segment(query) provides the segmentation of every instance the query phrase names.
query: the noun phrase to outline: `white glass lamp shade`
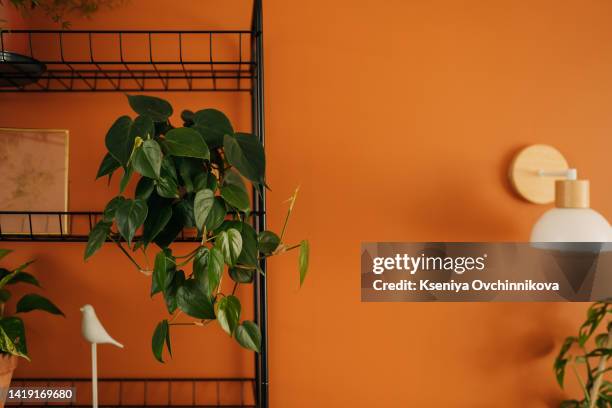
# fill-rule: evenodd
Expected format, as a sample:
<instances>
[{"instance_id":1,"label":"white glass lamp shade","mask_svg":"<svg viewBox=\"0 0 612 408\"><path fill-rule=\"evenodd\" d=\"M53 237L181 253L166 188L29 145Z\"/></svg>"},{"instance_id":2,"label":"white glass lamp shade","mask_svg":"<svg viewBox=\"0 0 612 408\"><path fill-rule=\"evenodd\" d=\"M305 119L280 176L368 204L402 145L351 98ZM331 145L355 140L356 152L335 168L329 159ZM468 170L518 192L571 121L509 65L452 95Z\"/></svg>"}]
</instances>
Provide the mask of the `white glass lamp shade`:
<instances>
[{"instance_id":1,"label":"white glass lamp shade","mask_svg":"<svg viewBox=\"0 0 612 408\"><path fill-rule=\"evenodd\" d=\"M550 249L563 249L561 243L567 243L571 249L571 243L581 242L604 243L612 241L612 232L610 224L603 216L593 209L587 208L553 208L544 213L535 224L532 230L530 240L534 246ZM608 249L610 245L604 245L604 249ZM555 246L550 243L560 243Z\"/></svg>"}]
</instances>

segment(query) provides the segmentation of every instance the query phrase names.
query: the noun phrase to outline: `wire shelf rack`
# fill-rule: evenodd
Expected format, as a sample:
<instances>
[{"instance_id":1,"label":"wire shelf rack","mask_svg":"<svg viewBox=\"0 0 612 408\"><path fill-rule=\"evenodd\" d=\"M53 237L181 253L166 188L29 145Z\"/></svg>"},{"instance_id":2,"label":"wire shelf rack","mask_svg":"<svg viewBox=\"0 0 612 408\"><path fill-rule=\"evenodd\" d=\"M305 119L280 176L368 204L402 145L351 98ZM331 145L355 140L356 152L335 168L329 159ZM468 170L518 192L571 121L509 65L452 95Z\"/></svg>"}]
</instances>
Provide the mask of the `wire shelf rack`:
<instances>
[{"instance_id":1,"label":"wire shelf rack","mask_svg":"<svg viewBox=\"0 0 612 408\"><path fill-rule=\"evenodd\" d=\"M103 212L95 211L0 211L0 241L11 241L15 242L24 241L55 242L87 242L89 233L96 223L102 219ZM176 242L200 242L200 239L195 228L185 228L180 232ZM253 211L249 213L256 217L265 214L264 211ZM118 234L114 234L114 240L124 240ZM106 242L112 242L108 238ZM136 236L135 241L140 237Z\"/></svg>"},{"instance_id":2,"label":"wire shelf rack","mask_svg":"<svg viewBox=\"0 0 612 408\"><path fill-rule=\"evenodd\" d=\"M207 31L153 31L131 30L127 31L105 30L90 31L76 30L0 30L0 92L76 92L219 91L251 91L256 72L251 50L254 32L245 30Z\"/></svg>"},{"instance_id":3,"label":"wire shelf rack","mask_svg":"<svg viewBox=\"0 0 612 408\"><path fill-rule=\"evenodd\" d=\"M198 408L220 407L229 408L248 407L255 408L254 383L254 378L100 378L98 382L100 408L116 408L120 407L143 408L147 407ZM8 402L6 406L56 406L80 408L91 407L92 391L90 378L61 378L53 379L17 378L12 381L11 387L69 387L74 389L74 398L67 402L48 402L36 405L31 402Z\"/></svg>"}]
</instances>

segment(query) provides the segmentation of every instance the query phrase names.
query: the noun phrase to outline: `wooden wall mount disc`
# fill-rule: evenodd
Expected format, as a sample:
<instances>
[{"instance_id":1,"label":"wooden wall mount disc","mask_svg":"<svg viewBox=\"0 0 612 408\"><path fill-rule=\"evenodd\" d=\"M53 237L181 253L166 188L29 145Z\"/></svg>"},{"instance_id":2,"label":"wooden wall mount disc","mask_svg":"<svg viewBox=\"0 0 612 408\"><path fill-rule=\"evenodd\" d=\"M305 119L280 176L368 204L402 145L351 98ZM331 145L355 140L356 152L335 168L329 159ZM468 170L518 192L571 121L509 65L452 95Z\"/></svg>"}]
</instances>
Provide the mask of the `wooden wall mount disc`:
<instances>
[{"instance_id":1,"label":"wooden wall mount disc","mask_svg":"<svg viewBox=\"0 0 612 408\"><path fill-rule=\"evenodd\" d=\"M548 204L554 202L555 198L555 181L565 178L561 177L539 176L539 171L564 171L569 168L568 164L564 156L555 148L549 145L538 144L529 146L521 150L514 158L510 166L509 175L511 183L518 194L523 198L530 202L540 204Z\"/></svg>"}]
</instances>

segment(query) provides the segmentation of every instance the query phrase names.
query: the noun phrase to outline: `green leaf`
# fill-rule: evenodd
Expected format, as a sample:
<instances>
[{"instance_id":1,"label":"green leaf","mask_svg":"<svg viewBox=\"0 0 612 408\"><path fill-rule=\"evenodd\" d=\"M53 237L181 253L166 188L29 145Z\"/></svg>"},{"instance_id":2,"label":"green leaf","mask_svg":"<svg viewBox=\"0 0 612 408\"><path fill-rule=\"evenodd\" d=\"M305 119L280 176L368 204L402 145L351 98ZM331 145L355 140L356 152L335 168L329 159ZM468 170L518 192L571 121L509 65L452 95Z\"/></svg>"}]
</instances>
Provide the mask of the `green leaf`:
<instances>
[{"instance_id":1,"label":"green leaf","mask_svg":"<svg viewBox=\"0 0 612 408\"><path fill-rule=\"evenodd\" d=\"M163 229L156 237L153 241L161 248L169 246L176 238L180 234L184 227L183 223L183 219L182 215L178 211L176 206L173 206L171 218Z\"/></svg>"},{"instance_id":2,"label":"green leaf","mask_svg":"<svg viewBox=\"0 0 612 408\"><path fill-rule=\"evenodd\" d=\"M129 103L132 109L140 115L146 115L156 122L166 122L173 112L173 109L169 102L160 98L143 95L127 95Z\"/></svg>"},{"instance_id":3,"label":"green leaf","mask_svg":"<svg viewBox=\"0 0 612 408\"><path fill-rule=\"evenodd\" d=\"M155 133L155 126L153 120L148 116L137 116L134 121L130 133L131 137L135 140L138 136L139 137L144 140L150 139L154 137Z\"/></svg>"},{"instance_id":4,"label":"green leaf","mask_svg":"<svg viewBox=\"0 0 612 408\"><path fill-rule=\"evenodd\" d=\"M162 161L162 153L158 143L154 139L144 140L141 146L136 149L134 155L132 163L134 169L142 175L154 179L159 179Z\"/></svg>"},{"instance_id":5,"label":"green leaf","mask_svg":"<svg viewBox=\"0 0 612 408\"><path fill-rule=\"evenodd\" d=\"M250 207L250 201L249 197L246 192L239 187L235 185L229 184L221 187L221 195L228 204L237 209L241 211L248 211Z\"/></svg>"},{"instance_id":6,"label":"green leaf","mask_svg":"<svg viewBox=\"0 0 612 408\"><path fill-rule=\"evenodd\" d=\"M8 352L11 354L23 357L29 360L27 346L24 322L18 317L13 316L9 317L0 318L0 328L2 332L2 336L6 336L5 341L8 337L10 344L7 348L0 340L0 351Z\"/></svg>"},{"instance_id":7,"label":"green leaf","mask_svg":"<svg viewBox=\"0 0 612 408\"><path fill-rule=\"evenodd\" d=\"M261 334L258 326L254 322L250 321L245 321L237 327L234 335L237 341L242 347L258 352L260 351L261 343Z\"/></svg>"},{"instance_id":8,"label":"green leaf","mask_svg":"<svg viewBox=\"0 0 612 408\"><path fill-rule=\"evenodd\" d=\"M242 239L242 249L240 255L236 261L237 264L255 266L258 264L257 242L257 236L256 232L250 224L236 220L226 220L215 232L226 231L233 228L239 231Z\"/></svg>"},{"instance_id":9,"label":"green leaf","mask_svg":"<svg viewBox=\"0 0 612 408\"><path fill-rule=\"evenodd\" d=\"M213 247L210 251L208 259L207 270L207 287L209 296L213 296L213 295L219 286L223 272L224 268L224 260L223 255L219 249Z\"/></svg>"},{"instance_id":10,"label":"green leaf","mask_svg":"<svg viewBox=\"0 0 612 408\"><path fill-rule=\"evenodd\" d=\"M129 116L122 116L116 120L107 133L105 139L105 144L108 151L123 167L126 167L132 151L134 143L134 138L130 135L133 122Z\"/></svg>"},{"instance_id":11,"label":"green leaf","mask_svg":"<svg viewBox=\"0 0 612 408\"><path fill-rule=\"evenodd\" d=\"M239 171L241 175L255 183L265 184L265 155L263 146L256 136L242 133L237 133L233 135L225 135L223 144L225 154L227 161Z\"/></svg>"},{"instance_id":12,"label":"green leaf","mask_svg":"<svg viewBox=\"0 0 612 408\"><path fill-rule=\"evenodd\" d=\"M13 250L7 249L0 249L0 259L4 258L4 257L12 252L13 252Z\"/></svg>"},{"instance_id":13,"label":"green leaf","mask_svg":"<svg viewBox=\"0 0 612 408\"><path fill-rule=\"evenodd\" d=\"M177 302L178 306L183 312L192 317L200 319L214 319L215 317L214 309L212 300L202 289L200 284L193 279L189 279L178 289L177 296Z\"/></svg>"},{"instance_id":14,"label":"green leaf","mask_svg":"<svg viewBox=\"0 0 612 408\"><path fill-rule=\"evenodd\" d=\"M128 185L130 181L131 177L133 173L133 169L132 169L131 165L124 169L124 173L120 181L119 192L121 194L124 192Z\"/></svg>"},{"instance_id":15,"label":"green leaf","mask_svg":"<svg viewBox=\"0 0 612 408\"><path fill-rule=\"evenodd\" d=\"M195 222L193 204L193 196L186 195L183 199L176 203L174 207L174 211L177 211L181 217L184 227L191 228L195 227Z\"/></svg>"},{"instance_id":16,"label":"green leaf","mask_svg":"<svg viewBox=\"0 0 612 408\"><path fill-rule=\"evenodd\" d=\"M271 231L263 231L259 233L258 240L258 247L261 252L267 256L272 254L278 247L280 243L280 239L277 234Z\"/></svg>"},{"instance_id":17,"label":"green leaf","mask_svg":"<svg viewBox=\"0 0 612 408\"><path fill-rule=\"evenodd\" d=\"M235 229L231 228L226 231L222 231L217 234L215 241L215 247L219 249L223 255L226 263L231 266L234 266L242 250L242 238L240 232Z\"/></svg>"},{"instance_id":18,"label":"green leaf","mask_svg":"<svg viewBox=\"0 0 612 408\"><path fill-rule=\"evenodd\" d=\"M239 323L241 311L241 305L239 299L232 295L224 297L217 303L217 319L223 330L231 336L233 335Z\"/></svg>"},{"instance_id":19,"label":"green leaf","mask_svg":"<svg viewBox=\"0 0 612 408\"><path fill-rule=\"evenodd\" d=\"M172 273L175 268L175 260L170 249L167 248L157 253L154 263L154 268L152 278L152 283L151 296L164 290L169 284L172 277Z\"/></svg>"},{"instance_id":20,"label":"green leaf","mask_svg":"<svg viewBox=\"0 0 612 408\"><path fill-rule=\"evenodd\" d=\"M93 255L101 248L110 232L112 224L111 222L106 222L102 220L97 223L92 229L89 235L87 244L84 255L84 260L89 259Z\"/></svg>"},{"instance_id":21,"label":"green leaf","mask_svg":"<svg viewBox=\"0 0 612 408\"><path fill-rule=\"evenodd\" d=\"M109 152L104 157L100 165L97 173L96 178L97 179L106 175L112 175L117 168L121 167L121 163L114 158Z\"/></svg>"},{"instance_id":22,"label":"green leaf","mask_svg":"<svg viewBox=\"0 0 612 408\"><path fill-rule=\"evenodd\" d=\"M37 294L27 294L22 297L18 302L16 306L16 313L22 313L29 312L35 310L41 310L53 314L65 316L62 311L49 300L46 298Z\"/></svg>"},{"instance_id":23,"label":"green leaf","mask_svg":"<svg viewBox=\"0 0 612 408\"><path fill-rule=\"evenodd\" d=\"M195 224L199 231L203 231L202 230L215 202L215 197L213 191L208 189L204 189L197 192L195 196L194 205Z\"/></svg>"},{"instance_id":24,"label":"green leaf","mask_svg":"<svg viewBox=\"0 0 612 408\"><path fill-rule=\"evenodd\" d=\"M227 214L225 204L223 198L216 196L213 206L205 222L206 229L209 231L212 231L218 228L223 222Z\"/></svg>"},{"instance_id":25,"label":"green leaf","mask_svg":"<svg viewBox=\"0 0 612 408\"><path fill-rule=\"evenodd\" d=\"M307 240L302 240L300 244L300 250L298 259L300 278L300 286L302 286L308 271L309 261L309 244Z\"/></svg>"},{"instance_id":26,"label":"green leaf","mask_svg":"<svg viewBox=\"0 0 612 408\"><path fill-rule=\"evenodd\" d=\"M128 243L130 245L138 228L142 226L147 216L147 205L144 200L136 199L134 200L126 199L117 209L115 216L119 232Z\"/></svg>"},{"instance_id":27,"label":"green leaf","mask_svg":"<svg viewBox=\"0 0 612 408\"><path fill-rule=\"evenodd\" d=\"M8 284L27 283L38 287L42 287L37 279L37 278L30 274L22 271L15 274Z\"/></svg>"},{"instance_id":28,"label":"green leaf","mask_svg":"<svg viewBox=\"0 0 612 408\"><path fill-rule=\"evenodd\" d=\"M189 157L198 158L208 160L210 157L210 153L208 147L199 132L190 128L176 128L169 131L165 136L164 141L164 145L168 151L168 153L174 156Z\"/></svg>"},{"instance_id":29,"label":"green leaf","mask_svg":"<svg viewBox=\"0 0 612 408\"><path fill-rule=\"evenodd\" d=\"M187 192L193 192L200 189L196 189L194 184L197 177L206 177L207 174L203 165L203 161L200 159L196 159L188 157L177 157L176 160L178 163L178 170L184 185Z\"/></svg>"},{"instance_id":30,"label":"green leaf","mask_svg":"<svg viewBox=\"0 0 612 408\"><path fill-rule=\"evenodd\" d=\"M239 266L233 267L229 269L229 273L230 277L234 282L243 283L251 283L253 280L255 268L247 267L240 265Z\"/></svg>"},{"instance_id":31,"label":"green leaf","mask_svg":"<svg viewBox=\"0 0 612 408\"><path fill-rule=\"evenodd\" d=\"M164 319L157 325L154 331L152 338L152 350L155 357L158 361L162 363L164 362L162 358L163 351L163 347L169 337L169 329L168 320ZM168 343L169 352L170 351L169 342Z\"/></svg>"},{"instance_id":32,"label":"green leaf","mask_svg":"<svg viewBox=\"0 0 612 408\"><path fill-rule=\"evenodd\" d=\"M179 196L178 190L178 186L175 179L170 176L171 175L166 174L162 174L158 180L156 180L156 190L159 195L166 198L178 198Z\"/></svg>"},{"instance_id":33,"label":"green leaf","mask_svg":"<svg viewBox=\"0 0 612 408\"><path fill-rule=\"evenodd\" d=\"M144 200L148 199L155 188L155 183L153 179L146 177L141 177L137 184L135 191L135 198Z\"/></svg>"},{"instance_id":34,"label":"green leaf","mask_svg":"<svg viewBox=\"0 0 612 408\"><path fill-rule=\"evenodd\" d=\"M178 290L184 285L186 281L184 272L182 270L176 271L172 268L169 279L168 277L169 282L165 289L163 289L164 298L166 302L167 309L170 314L174 313L178 306Z\"/></svg>"},{"instance_id":35,"label":"green leaf","mask_svg":"<svg viewBox=\"0 0 612 408\"><path fill-rule=\"evenodd\" d=\"M150 242L154 241L157 236L162 232L172 217L172 207L168 206L167 207L163 207L158 210L149 209L149 212L145 221L143 228L143 239L145 247L146 248Z\"/></svg>"},{"instance_id":36,"label":"green leaf","mask_svg":"<svg viewBox=\"0 0 612 408\"><path fill-rule=\"evenodd\" d=\"M193 261L193 274L194 278L202 284L205 292L208 292L207 280L206 273L206 269L208 264L209 252L209 248L205 247L200 247L197 251Z\"/></svg>"},{"instance_id":37,"label":"green leaf","mask_svg":"<svg viewBox=\"0 0 612 408\"><path fill-rule=\"evenodd\" d=\"M112 223L115 217L116 212L117 208L126 200L123 196L117 196L108 202L104 210L103 215L103 221L107 223Z\"/></svg>"},{"instance_id":38,"label":"green leaf","mask_svg":"<svg viewBox=\"0 0 612 408\"><path fill-rule=\"evenodd\" d=\"M246 185L242 177L238 172L233 169L228 169L225 173L223 180L224 185L233 185L240 188L247 195L247 190Z\"/></svg>"},{"instance_id":39,"label":"green leaf","mask_svg":"<svg viewBox=\"0 0 612 408\"><path fill-rule=\"evenodd\" d=\"M232 126L228 118L221 111L214 109L205 109L196 112L193 117L194 126L202 135L208 145L215 148L223 146L223 141L224 135L228 134L230 135L234 133Z\"/></svg>"},{"instance_id":40,"label":"green leaf","mask_svg":"<svg viewBox=\"0 0 612 408\"><path fill-rule=\"evenodd\" d=\"M9 290L5 289L0 289L0 303L5 303L9 300L11 296L11 292Z\"/></svg>"}]
</instances>

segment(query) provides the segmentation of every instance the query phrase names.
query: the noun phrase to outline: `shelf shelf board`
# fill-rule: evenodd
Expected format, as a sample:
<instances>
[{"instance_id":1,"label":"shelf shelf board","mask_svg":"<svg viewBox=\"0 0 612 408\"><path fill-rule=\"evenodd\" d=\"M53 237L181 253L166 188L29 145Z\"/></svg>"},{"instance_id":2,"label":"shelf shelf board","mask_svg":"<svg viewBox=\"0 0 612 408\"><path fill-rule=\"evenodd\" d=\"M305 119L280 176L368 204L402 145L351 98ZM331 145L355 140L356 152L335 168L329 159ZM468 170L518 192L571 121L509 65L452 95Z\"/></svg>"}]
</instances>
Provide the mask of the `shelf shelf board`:
<instances>
[{"instance_id":1,"label":"shelf shelf board","mask_svg":"<svg viewBox=\"0 0 612 408\"><path fill-rule=\"evenodd\" d=\"M242 30L190 31L163 30L157 31L130 30L126 31L106 30L89 31L39 30L0 30L0 92L147 92L192 91L251 92L256 70L251 51L252 39L258 33Z\"/></svg>"}]
</instances>

